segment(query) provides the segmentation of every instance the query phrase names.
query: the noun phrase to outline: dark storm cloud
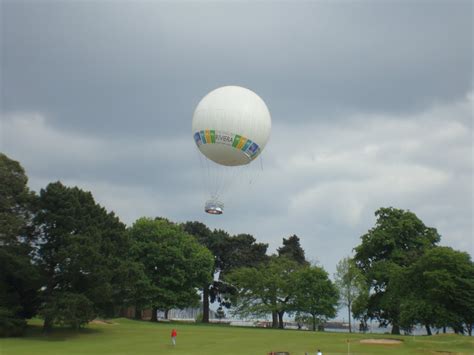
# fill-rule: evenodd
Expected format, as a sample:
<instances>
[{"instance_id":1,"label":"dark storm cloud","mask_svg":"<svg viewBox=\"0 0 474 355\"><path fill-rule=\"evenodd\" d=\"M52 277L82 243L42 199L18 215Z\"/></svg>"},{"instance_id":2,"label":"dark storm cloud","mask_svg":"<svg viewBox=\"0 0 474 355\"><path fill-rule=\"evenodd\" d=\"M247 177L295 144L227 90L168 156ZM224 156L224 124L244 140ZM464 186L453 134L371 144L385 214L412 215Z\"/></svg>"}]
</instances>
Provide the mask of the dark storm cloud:
<instances>
[{"instance_id":1,"label":"dark storm cloud","mask_svg":"<svg viewBox=\"0 0 474 355\"><path fill-rule=\"evenodd\" d=\"M260 94L271 108L274 121L290 119L302 123L311 119L333 119L349 112L404 112L422 109L437 101L450 101L468 91L472 81L472 2L441 2L280 3L217 3L199 2L174 4L153 2L19 2L7 1L2 3L2 37L3 107L4 111L37 110L48 113L58 126L82 131L92 135L146 135L167 136L188 133L190 117L199 99L211 89L227 84L237 84L251 88Z\"/></svg>"}]
</instances>

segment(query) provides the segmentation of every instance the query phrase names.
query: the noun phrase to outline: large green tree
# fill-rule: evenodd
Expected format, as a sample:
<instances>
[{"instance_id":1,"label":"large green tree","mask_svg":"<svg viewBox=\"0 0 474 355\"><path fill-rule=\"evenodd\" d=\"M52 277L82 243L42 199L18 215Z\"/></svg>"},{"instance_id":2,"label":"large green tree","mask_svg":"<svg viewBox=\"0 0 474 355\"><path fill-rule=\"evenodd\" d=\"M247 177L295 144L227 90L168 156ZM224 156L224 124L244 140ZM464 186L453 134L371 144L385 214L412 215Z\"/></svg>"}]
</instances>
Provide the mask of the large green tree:
<instances>
[{"instance_id":1,"label":"large green tree","mask_svg":"<svg viewBox=\"0 0 474 355\"><path fill-rule=\"evenodd\" d=\"M195 238L185 232L181 226L162 218L151 219L147 218L140 218L134 223L129 232L134 244L133 249L133 256L143 264L145 273L154 289L150 302L153 308L153 315L152 320L156 320L156 311L160 309L166 312L173 308L182 308L197 305L199 298L197 290L202 284L209 283L214 262L212 255L209 250L198 243Z\"/></svg>"},{"instance_id":2,"label":"large green tree","mask_svg":"<svg viewBox=\"0 0 474 355\"><path fill-rule=\"evenodd\" d=\"M17 162L0 153L0 290L0 335L17 335L21 334L26 324L25 319L31 318L36 312L38 305L38 292L40 285L40 277L37 266L32 263L32 245L34 241L31 237L32 221L36 196L28 190L27 183L28 179L22 166Z\"/></svg>"},{"instance_id":3,"label":"large green tree","mask_svg":"<svg viewBox=\"0 0 474 355\"><path fill-rule=\"evenodd\" d=\"M312 321L312 328L315 332L317 323L336 316L337 309L338 297L339 297L337 289L328 277L327 273L323 268L316 266L307 266L296 271L292 276L292 280L291 285L293 297L292 304L292 308L300 314L310 314Z\"/></svg>"},{"instance_id":4,"label":"large green tree","mask_svg":"<svg viewBox=\"0 0 474 355\"><path fill-rule=\"evenodd\" d=\"M210 250L214 257L214 265L211 275L211 281L202 286L203 318L204 323L209 322L209 304L218 301L221 306L230 307L230 299L236 291L232 284L226 279L226 275L238 268L248 266L256 266L268 259L266 253L268 245L261 243L257 243L255 238L248 234L241 234L234 236L230 236L226 231L220 230L211 231L206 225L200 222L194 221L183 224L185 231L194 236L199 242ZM217 275L217 279L213 278Z\"/></svg>"},{"instance_id":5,"label":"large green tree","mask_svg":"<svg viewBox=\"0 0 474 355\"><path fill-rule=\"evenodd\" d=\"M428 334L431 335L431 327L444 327L450 326L457 332L466 332L471 336L474 322L474 265L468 253L457 251L447 247L437 247L430 250L407 269L403 278L402 286L405 295L401 305L401 325L408 330L415 324L424 324Z\"/></svg>"},{"instance_id":6,"label":"large green tree","mask_svg":"<svg viewBox=\"0 0 474 355\"><path fill-rule=\"evenodd\" d=\"M295 271L301 267L294 261L287 258L272 256L267 262L259 264L255 267L244 267L236 269L229 274L227 278L238 290L237 298L234 307L233 312L242 316L252 315L259 316L264 316L271 313L273 317L272 322L273 327L283 327L283 322L278 320L277 315L292 310L290 305L292 300L293 281L292 276Z\"/></svg>"},{"instance_id":7,"label":"large green tree","mask_svg":"<svg viewBox=\"0 0 474 355\"><path fill-rule=\"evenodd\" d=\"M352 324L351 320L352 316L352 306L354 302L366 289L366 282L365 278L360 270L354 262L354 260L349 257L345 257L336 265L335 284L339 291L339 295L341 304L348 308L349 332L352 332Z\"/></svg>"},{"instance_id":8,"label":"large green tree","mask_svg":"<svg viewBox=\"0 0 474 355\"><path fill-rule=\"evenodd\" d=\"M40 192L39 207L35 220L37 228L36 233L38 240L37 258L45 280L42 296L41 314L44 318L44 330L50 330L54 323L63 323L78 327L100 314L110 315L115 307L120 305L122 293L120 287L122 264L126 259L130 246L126 234L125 227L113 213L109 213L94 201L92 194L75 187L67 187L58 181L50 184Z\"/></svg>"},{"instance_id":9,"label":"large green tree","mask_svg":"<svg viewBox=\"0 0 474 355\"><path fill-rule=\"evenodd\" d=\"M360 245L355 248L356 253L354 259L357 265L365 275L371 288L371 292L368 302L368 316L376 319L383 325L392 325L392 334L400 334L400 303L403 297L400 287L400 278L404 269L410 266L427 251L439 242L440 237L436 229L428 227L412 212L393 208L381 208L375 212L377 220L374 227L361 237L362 241Z\"/></svg>"}]
</instances>

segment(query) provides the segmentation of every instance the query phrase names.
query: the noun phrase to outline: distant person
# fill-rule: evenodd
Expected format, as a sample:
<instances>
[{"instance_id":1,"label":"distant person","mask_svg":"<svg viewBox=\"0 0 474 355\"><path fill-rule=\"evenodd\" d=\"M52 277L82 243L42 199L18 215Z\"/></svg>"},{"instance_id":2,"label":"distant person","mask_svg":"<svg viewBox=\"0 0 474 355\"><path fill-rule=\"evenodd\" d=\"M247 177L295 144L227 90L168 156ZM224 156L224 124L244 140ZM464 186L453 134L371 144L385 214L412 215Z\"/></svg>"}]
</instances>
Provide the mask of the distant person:
<instances>
[{"instance_id":1,"label":"distant person","mask_svg":"<svg viewBox=\"0 0 474 355\"><path fill-rule=\"evenodd\" d=\"M320 349L317 350L317 355L322 355L322 353Z\"/></svg>"},{"instance_id":2,"label":"distant person","mask_svg":"<svg viewBox=\"0 0 474 355\"><path fill-rule=\"evenodd\" d=\"M172 345L174 346L176 345L176 341L177 333L176 329L172 329L171 334Z\"/></svg>"}]
</instances>

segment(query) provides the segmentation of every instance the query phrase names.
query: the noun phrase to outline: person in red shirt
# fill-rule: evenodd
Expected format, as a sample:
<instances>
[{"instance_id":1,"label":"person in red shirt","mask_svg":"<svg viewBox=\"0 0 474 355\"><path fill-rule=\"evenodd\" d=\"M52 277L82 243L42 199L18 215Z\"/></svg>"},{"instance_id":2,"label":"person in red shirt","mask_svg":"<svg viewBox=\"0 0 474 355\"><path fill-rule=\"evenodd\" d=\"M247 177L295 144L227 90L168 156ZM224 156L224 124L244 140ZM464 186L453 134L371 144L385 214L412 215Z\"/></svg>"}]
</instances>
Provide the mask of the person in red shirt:
<instances>
[{"instance_id":1,"label":"person in red shirt","mask_svg":"<svg viewBox=\"0 0 474 355\"><path fill-rule=\"evenodd\" d=\"M177 345L176 344L176 341L177 333L176 329L172 329L171 334L171 338L173 346Z\"/></svg>"}]
</instances>

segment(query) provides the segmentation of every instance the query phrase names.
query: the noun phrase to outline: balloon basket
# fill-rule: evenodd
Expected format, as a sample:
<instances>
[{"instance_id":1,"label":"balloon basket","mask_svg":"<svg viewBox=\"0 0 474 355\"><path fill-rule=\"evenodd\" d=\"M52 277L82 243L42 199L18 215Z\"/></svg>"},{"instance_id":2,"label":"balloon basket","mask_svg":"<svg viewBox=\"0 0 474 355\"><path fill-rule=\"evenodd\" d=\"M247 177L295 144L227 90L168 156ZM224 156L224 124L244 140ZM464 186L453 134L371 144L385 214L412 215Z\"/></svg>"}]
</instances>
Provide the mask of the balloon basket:
<instances>
[{"instance_id":1,"label":"balloon basket","mask_svg":"<svg viewBox=\"0 0 474 355\"><path fill-rule=\"evenodd\" d=\"M205 212L209 214L218 215L222 214L223 213L224 205L223 203L215 199L210 200L206 201L205 206Z\"/></svg>"}]
</instances>

